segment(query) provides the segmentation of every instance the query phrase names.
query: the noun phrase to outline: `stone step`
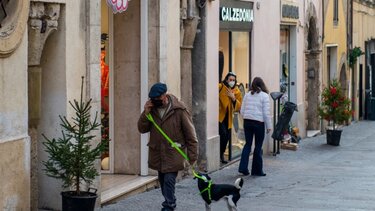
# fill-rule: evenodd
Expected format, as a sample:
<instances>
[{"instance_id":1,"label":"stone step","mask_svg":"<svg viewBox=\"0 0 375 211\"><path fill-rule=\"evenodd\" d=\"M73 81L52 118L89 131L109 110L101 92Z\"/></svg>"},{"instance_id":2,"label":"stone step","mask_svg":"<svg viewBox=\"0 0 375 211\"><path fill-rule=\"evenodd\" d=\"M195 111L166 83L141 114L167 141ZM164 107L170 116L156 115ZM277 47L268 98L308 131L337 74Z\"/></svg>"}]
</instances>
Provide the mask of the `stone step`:
<instances>
[{"instance_id":1,"label":"stone step","mask_svg":"<svg viewBox=\"0 0 375 211\"><path fill-rule=\"evenodd\" d=\"M307 130L307 137L310 137L308 138L313 137L319 135L320 135L321 131L320 133L320 130Z\"/></svg>"},{"instance_id":2,"label":"stone step","mask_svg":"<svg viewBox=\"0 0 375 211\"><path fill-rule=\"evenodd\" d=\"M156 188L158 184L157 176L149 176L127 175L109 174L107 175L102 175L102 184L101 201L101 205L113 203L130 196L150 190Z\"/></svg>"}]
</instances>

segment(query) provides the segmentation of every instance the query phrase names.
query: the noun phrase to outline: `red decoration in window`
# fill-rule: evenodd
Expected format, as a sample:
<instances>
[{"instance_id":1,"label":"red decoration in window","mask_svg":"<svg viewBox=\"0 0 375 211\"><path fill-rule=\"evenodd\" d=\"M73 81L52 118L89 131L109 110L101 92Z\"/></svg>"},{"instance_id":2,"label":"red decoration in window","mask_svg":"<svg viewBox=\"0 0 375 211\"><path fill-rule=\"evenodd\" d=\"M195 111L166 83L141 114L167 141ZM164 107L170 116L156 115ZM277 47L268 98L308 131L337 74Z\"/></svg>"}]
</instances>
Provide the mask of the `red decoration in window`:
<instances>
[{"instance_id":1,"label":"red decoration in window","mask_svg":"<svg viewBox=\"0 0 375 211\"><path fill-rule=\"evenodd\" d=\"M109 106L106 99L108 99L109 93L109 68L107 64L105 62L105 58L106 54L104 50L101 53L101 95L102 107L107 113L109 109Z\"/></svg>"}]
</instances>

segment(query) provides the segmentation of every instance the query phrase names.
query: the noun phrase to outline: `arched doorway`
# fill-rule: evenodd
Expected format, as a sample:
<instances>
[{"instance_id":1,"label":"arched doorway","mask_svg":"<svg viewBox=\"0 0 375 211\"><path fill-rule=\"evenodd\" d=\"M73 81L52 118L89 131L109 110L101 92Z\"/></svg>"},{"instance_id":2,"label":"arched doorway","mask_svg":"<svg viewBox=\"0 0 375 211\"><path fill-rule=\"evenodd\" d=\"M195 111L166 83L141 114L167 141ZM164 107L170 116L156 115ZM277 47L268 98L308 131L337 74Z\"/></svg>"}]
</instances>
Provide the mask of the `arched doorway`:
<instances>
[{"instance_id":1,"label":"arched doorway","mask_svg":"<svg viewBox=\"0 0 375 211\"><path fill-rule=\"evenodd\" d=\"M317 24L316 11L314 5L310 3L308 12L309 14L309 21L307 33L305 36L307 39L306 62L305 70L306 72L306 110L307 130L319 130L320 126L320 122L317 116L317 108L319 104L319 90L320 82L319 84L320 72L320 57L321 53L319 41L319 33L317 28Z\"/></svg>"}]
</instances>

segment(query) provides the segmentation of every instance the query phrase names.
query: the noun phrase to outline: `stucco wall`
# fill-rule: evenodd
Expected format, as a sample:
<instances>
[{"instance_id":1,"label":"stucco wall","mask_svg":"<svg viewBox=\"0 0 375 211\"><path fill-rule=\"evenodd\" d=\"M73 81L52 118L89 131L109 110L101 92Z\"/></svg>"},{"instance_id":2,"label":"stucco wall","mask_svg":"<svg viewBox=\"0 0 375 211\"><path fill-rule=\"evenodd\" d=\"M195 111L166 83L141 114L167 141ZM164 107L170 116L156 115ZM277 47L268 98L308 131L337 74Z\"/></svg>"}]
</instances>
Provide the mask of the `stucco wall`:
<instances>
[{"instance_id":1,"label":"stucco wall","mask_svg":"<svg viewBox=\"0 0 375 211\"><path fill-rule=\"evenodd\" d=\"M210 4L207 4L207 22L210 24L207 24L207 37L206 42L207 50L206 54L207 60L206 64L207 84L206 88L207 90L207 108L218 108L216 109L207 109L207 137L210 138L214 137L218 135L218 127L217 123L218 115L218 110L219 106L218 101L218 80L217 82L218 74L218 59L217 55L219 43L219 13L216 11L219 11L219 2L215 1Z\"/></svg>"},{"instance_id":2,"label":"stucco wall","mask_svg":"<svg viewBox=\"0 0 375 211\"><path fill-rule=\"evenodd\" d=\"M279 57L280 35L280 16L274 14L280 14L280 1L261 1L259 10L254 2L254 21L252 35L252 56L251 61L252 59L252 79L255 77L261 77L266 84L270 92L279 90ZM270 135L267 135L264 147L267 152L271 151L271 140ZM272 108L271 109L271 115L273 115Z\"/></svg>"},{"instance_id":3,"label":"stucco wall","mask_svg":"<svg viewBox=\"0 0 375 211\"><path fill-rule=\"evenodd\" d=\"M140 8L140 3L136 1L132 1L129 5L128 10L124 13L114 15L114 21L113 25L114 31L113 37L114 43L113 55L114 61L114 70L113 68L114 80L114 128L114 173L138 174L140 171L140 135L138 131L136 122L138 121L141 106L140 103Z\"/></svg>"},{"instance_id":4,"label":"stucco wall","mask_svg":"<svg viewBox=\"0 0 375 211\"><path fill-rule=\"evenodd\" d=\"M337 68L336 73L337 79L339 79L342 65L345 64L346 68L346 59L347 61L346 52L347 37L346 34L347 31L346 26L346 0L341 0L337 2L339 2L338 13L339 14L338 19L339 20L337 25L334 25L333 20L333 1L328 1L327 5L325 5L324 14L325 15L324 20L325 20L324 27L324 34L323 63L324 65L322 77L322 85L327 85L327 47L325 46L332 44L337 44L337 60L336 64Z\"/></svg>"},{"instance_id":5,"label":"stucco wall","mask_svg":"<svg viewBox=\"0 0 375 211\"><path fill-rule=\"evenodd\" d=\"M164 23L166 24L165 28L161 26L160 32L161 39L160 43L166 43L166 46L161 45L159 50L167 50L166 55L166 63L167 70L160 69L161 72L167 73L166 82L167 82L169 91L175 95L179 98L181 97L181 88L180 53L180 17L180 1L172 0L168 0L166 5L167 11L166 9L165 13L163 8L160 9L161 13L160 14L160 23L162 26L164 20L168 20ZM162 7L162 2L167 0L160 0Z\"/></svg>"},{"instance_id":6,"label":"stucco wall","mask_svg":"<svg viewBox=\"0 0 375 211\"><path fill-rule=\"evenodd\" d=\"M357 1L353 1L353 47L360 47L362 51L365 51L365 41L367 41L375 38L375 8L370 8L363 4L361 4ZM365 64L365 56L360 56L357 61L357 65L361 64Z\"/></svg>"},{"instance_id":7,"label":"stucco wall","mask_svg":"<svg viewBox=\"0 0 375 211\"><path fill-rule=\"evenodd\" d=\"M363 4L358 1L353 1L353 30L352 43L352 47L359 47L364 53L365 49L365 42L375 38L375 8L371 8ZM360 75L359 74L359 65L362 64L363 66L363 79L362 90L365 90L365 70L366 66L365 61L365 55L361 55L358 59L353 71L356 82L359 82ZM356 89L354 95L356 98L354 110L355 114L355 118L358 119L359 115L359 101L358 97L359 93L359 83L356 83ZM362 99L365 99L365 93L363 92ZM364 109L363 107L363 111L362 115L364 116ZM364 107L364 104L363 102L362 105Z\"/></svg>"},{"instance_id":8,"label":"stucco wall","mask_svg":"<svg viewBox=\"0 0 375 211\"><path fill-rule=\"evenodd\" d=\"M40 132L38 140L43 140L40 134L44 133L48 137L61 137L61 129L58 115L70 117L75 113L68 102L80 98L81 76L86 76L85 82L89 81L86 72L86 31L87 25L86 8L86 4L84 0L78 1L69 1L61 5L61 11L58 23L58 28L48 39L45 45L41 61L42 73L42 111L39 129ZM60 192L63 191L61 187L61 181L47 177L43 171L39 171L39 208L50 209L61 209L61 197ZM43 169L42 161L46 159L48 155L44 152L44 147L40 144L38 153L40 157L39 169ZM98 37L100 33L100 28L98 27L98 33Z\"/></svg>"},{"instance_id":9,"label":"stucco wall","mask_svg":"<svg viewBox=\"0 0 375 211\"><path fill-rule=\"evenodd\" d=\"M305 116L305 70L304 72L305 61L304 55L305 45L304 26L301 24L305 22L304 17L304 5L301 3L297 3L301 1L295 1L299 8L299 20L295 27L296 49L295 60L296 58L296 70L297 74L296 78L297 104L298 112L295 112L293 116L294 121L293 124L296 124L300 131L300 135L304 137L306 133Z\"/></svg>"},{"instance_id":10,"label":"stucco wall","mask_svg":"<svg viewBox=\"0 0 375 211\"><path fill-rule=\"evenodd\" d=\"M27 68L27 33L24 33L21 44L18 48L11 56L4 58L0 58L0 148L0 172L1 176L0 183L1 190L0 195L0 210L29 210L30 184L30 150L29 139L27 133Z\"/></svg>"},{"instance_id":11,"label":"stucco wall","mask_svg":"<svg viewBox=\"0 0 375 211\"><path fill-rule=\"evenodd\" d=\"M206 5L207 9L206 42L206 69L206 94L206 102L207 114L206 112L207 120L206 125L207 137L206 152L209 170L216 169L219 167L219 149L218 122L218 111L219 107L218 92L218 60L219 34L219 1L215 1Z\"/></svg>"}]
</instances>

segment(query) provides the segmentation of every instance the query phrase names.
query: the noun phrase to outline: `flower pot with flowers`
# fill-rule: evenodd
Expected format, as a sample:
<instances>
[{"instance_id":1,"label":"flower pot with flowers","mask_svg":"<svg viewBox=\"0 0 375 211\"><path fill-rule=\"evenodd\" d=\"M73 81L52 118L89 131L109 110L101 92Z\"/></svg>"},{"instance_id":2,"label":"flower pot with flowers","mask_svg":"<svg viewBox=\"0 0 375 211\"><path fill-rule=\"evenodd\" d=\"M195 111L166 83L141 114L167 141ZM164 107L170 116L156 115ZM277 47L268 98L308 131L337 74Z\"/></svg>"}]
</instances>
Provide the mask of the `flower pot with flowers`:
<instances>
[{"instance_id":1,"label":"flower pot with flowers","mask_svg":"<svg viewBox=\"0 0 375 211\"><path fill-rule=\"evenodd\" d=\"M347 122L351 118L350 101L345 95L341 87L340 83L336 80L332 80L329 86L324 88L322 94L322 100L320 105L318 108L319 116L323 119L327 121L333 128L327 130L327 144L337 146L339 145L342 131L338 127L338 125Z\"/></svg>"}]
</instances>

